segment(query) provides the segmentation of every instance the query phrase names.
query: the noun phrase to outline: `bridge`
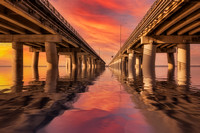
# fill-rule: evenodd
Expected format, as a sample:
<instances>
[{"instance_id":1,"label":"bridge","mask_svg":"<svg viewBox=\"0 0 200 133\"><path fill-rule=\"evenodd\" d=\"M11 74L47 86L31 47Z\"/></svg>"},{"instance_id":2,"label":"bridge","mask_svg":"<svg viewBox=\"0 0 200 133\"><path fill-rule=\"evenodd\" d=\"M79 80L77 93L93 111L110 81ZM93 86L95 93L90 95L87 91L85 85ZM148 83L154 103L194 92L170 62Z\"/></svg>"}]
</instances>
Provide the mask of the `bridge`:
<instances>
[{"instance_id":1,"label":"bridge","mask_svg":"<svg viewBox=\"0 0 200 133\"><path fill-rule=\"evenodd\" d=\"M76 70L79 66L83 69L92 68L97 68L104 67L105 63L99 56L90 46L56 9L50 4L48 0L0 0L0 43L12 43L13 55L14 56L12 65L14 69L15 79L18 80L23 72L23 45L29 46L29 51L33 53L33 66L36 70L38 66L39 54L41 52L46 52L47 63L48 69L58 69L58 65L59 55L66 55L66 64L67 68L71 70Z\"/></svg>"},{"instance_id":2,"label":"bridge","mask_svg":"<svg viewBox=\"0 0 200 133\"><path fill-rule=\"evenodd\" d=\"M156 0L152 6L144 17L118 52L112 60L109 65L111 68L118 69L128 71L129 78L133 78L132 71L141 72L141 68L142 68L144 79L153 79L155 75L155 61L156 53L167 53L168 61L168 70L173 72L175 67L174 54L177 51L177 77L179 85L183 85L187 84L190 71L190 44L200 44L200 0Z\"/></svg>"}]
</instances>

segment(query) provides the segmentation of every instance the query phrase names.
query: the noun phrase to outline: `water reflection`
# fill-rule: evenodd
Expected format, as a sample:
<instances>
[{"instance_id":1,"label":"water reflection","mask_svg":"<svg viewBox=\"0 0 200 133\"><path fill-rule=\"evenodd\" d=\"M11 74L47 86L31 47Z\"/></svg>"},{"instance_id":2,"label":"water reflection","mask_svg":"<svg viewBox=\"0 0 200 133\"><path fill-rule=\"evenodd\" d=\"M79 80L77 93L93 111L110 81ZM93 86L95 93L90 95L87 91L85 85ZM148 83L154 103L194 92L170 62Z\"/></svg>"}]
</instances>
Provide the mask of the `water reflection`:
<instances>
[{"instance_id":1,"label":"water reflection","mask_svg":"<svg viewBox=\"0 0 200 133\"><path fill-rule=\"evenodd\" d=\"M174 75L174 69L169 69L166 79L156 79L155 72L144 73L143 75L139 76L132 80L134 82L129 82L129 77L125 77L115 70L111 71L117 76L119 81L123 84L125 83L126 89L132 96L132 100L141 111L150 125L153 127L156 132L164 132L169 133L167 132L178 133L198 133L200 129L200 111L199 113L200 107L200 88L193 89L195 88L191 84L191 80L189 74L183 76L184 71L179 74L180 70L179 68L178 73L176 81Z\"/></svg>"},{"instance_id":2,"label":"water reflection","mask_svg":"<svg viewBox=\"0 0 200 133\"><path fill-rule=\"evenodd\" d=\"M66 68L60 69L60 73L66 72L65 76L58 76L58 71L53 69L47 69L46 74L45 73L39 73L37 69L29 67L24 69L28 69L31 73L26 84L23 84L23 72L14 73L12 86L11 89L12 91L5 93L4 89L9 89L7 88L1 89L0 100L0 132L5 133L28 133L35 132L46 125L57 116L62 114L66 110L71 108L73 103L76 101L79 96L78 92L79 93L87 92L87 86L91 84L105 69L88 69L89 73L85 74L87 72L77 73L81 70L74 70L70 71ZM42 80L40 77L44 77L46 75L46 78ZM40 74L45 74L41 75Z\"/></svg>"}]
</instances>

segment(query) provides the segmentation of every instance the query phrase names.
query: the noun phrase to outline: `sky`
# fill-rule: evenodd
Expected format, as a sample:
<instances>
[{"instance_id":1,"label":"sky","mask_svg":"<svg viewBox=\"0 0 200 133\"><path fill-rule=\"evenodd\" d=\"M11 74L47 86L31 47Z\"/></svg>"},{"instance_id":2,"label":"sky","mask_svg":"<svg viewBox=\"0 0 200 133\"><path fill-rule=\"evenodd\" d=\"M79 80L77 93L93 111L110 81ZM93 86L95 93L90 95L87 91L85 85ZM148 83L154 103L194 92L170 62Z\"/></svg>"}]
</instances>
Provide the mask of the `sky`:
<instances>
[{"instance_id":1,"label":"sky","mask_svg":"<svg viewBox=\"0 0 200 133\"><path fill-rule=\"evenodd\" d=\"M107 64L112 60L111 56L114 56L120 48L120 24L121 26L121 45L123 45L125 41L146 13L151 6L155 0L94 0L49 0L52 4L62 15L79 33L89 44L102 58ZM11 56L12 51L11 44L0 44L0 65L11 65ZM191 51L192 49L191 56L192 64L200 64L200 60L199 47L198 45L191 45ZM28 52L28 47L24 47L24 65L31 65L32 53ZM167 65L167 58L166 54L158 54L156 61L156 65ZM45 53L40 53L40 65L46 65L46 61ZM60 65L65 65L65 57L61 55L60 60Z\"/></svg>"}]
</instances>

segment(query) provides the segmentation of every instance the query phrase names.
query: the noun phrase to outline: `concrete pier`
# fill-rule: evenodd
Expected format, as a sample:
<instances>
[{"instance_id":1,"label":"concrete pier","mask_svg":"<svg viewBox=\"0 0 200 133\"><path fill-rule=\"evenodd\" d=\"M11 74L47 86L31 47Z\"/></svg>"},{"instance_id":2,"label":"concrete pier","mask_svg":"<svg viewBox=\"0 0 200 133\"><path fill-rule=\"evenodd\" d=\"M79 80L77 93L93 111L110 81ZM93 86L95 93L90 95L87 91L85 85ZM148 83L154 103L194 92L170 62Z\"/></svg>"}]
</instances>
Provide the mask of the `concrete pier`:
<instances>
[{"instance_id":1,"label":"concrete pier","mask_svg":"<svg viewBox=\"0 0 200 133\"><path fill-rule=\"evenodd\" d=\"M155 72L155 64L156 50L156 46L152 43L144 45L143 57L143 61L142 65L143 73L145 76L149 77L149 75L153 75Z\"/></svg>"},{"instance_id":2,"label":"concrete pier","mask_svg":"<svg viewBox=\"0 0 200 133\"><path fill-rule=\"evenodd\" d=\"M188 85L190 81L190 44L178 44L177 49L177 75L178 85Z\"/></svg>"},{"instance_id":3,"label":"concrete pier","mask_svg":"<svg viewBox=\"0 0 200 133\"><path fill-rule=\"evenodd\" d=\"M131 50L130 52L129 50L128 59L128 78L131 79L135 78L135 55L133 50Z\"/></svg>"},{"instance_id":4,"label":"concrete pier","mask_svg":"<svg viewBox=\"0 0 200 133\"><path fill-rule=\"evenodd\" d=\"M175 68L174 54L175 53L167 53L168 63L168 69L170 70Z\"/></svg>"},{"instance_id":5,"label":"concrete pier","mask_svg":"<svg viewBox=\"0 0 200 133\"><path fill-rule=\"evenodd\" d=\"M126 66L125 57L122 57L121 62L122 60L122 71L124 71L125 73L126 69Z\"/></svg>"},{"instance_id":6,"label":"concrete pier","mask_svg":"<svg viewBox=\"0 0 200 133\"><path fill-rule=\"evenodd\" d=\"M91 58L92 64L92 68L95 69L96 67L95 61L96 62L94 58Z\"/></svg>"},{"instance_id":7,"label":"concrete pier","mask_svg":"<svg viewBox=\"0 0 200 133\"><path fill-rule=\"evenodd\" d=\"M37 80L38 82L39 78L38 66L39 60L39 52L33 52L33 56L32 59L33 57L32 61L33 60L32 64L32 68L33 78L36 82Z\"/></svg>"},{"instance_id":8,"label":"concrete pier","mask_svg":"<svg viewBox=\"0 0 200 133\"><path fill-rule=\"evenodd\" d=\"M58 57L56 45L55 43L45 42L45 48L46 52L47 64L48 69L58 69Z\"/></svg>"},{"instance_id":9,"label":"concrete pier","mask_svg":"<svg viewBox=\"0 0 200 133\"><path fill-rule=\"evenodd\" d=\"M138 54L135 55L135 61L136 59L135 64L135 70L136 76L141 76L142 72L141 66L142 62L142 58L141 60L142 56Z\"/></svg>"},{"instance_id":10,"label":"concrete pier","mask_svg":"<svg viewBox=\"0 0 200 133\"><path fill-rule=\"evenodd\" d=\"M87 69L87 60L86 55L82 55L82 69Z\"/></svg>"},{"instance_id":11,"label":"concrete pier","mask_svg":"<svg viewBox=\"0 0 200 133\"><path fill-rule=\"evenodd\" d=\"M57 44L53 43L45 42L46 57L47 61L47 73L46 77L45 92L54 93L56 92L57 81L58 75L58 55L56 45Z\"/></svg>"},{"instance_id":12,"label":"concrete pier","mask_svg":"<svg viewBox=\"0 0 200 133\"><path fill-rule=\"evenodd\" d=\"M23 44L21 43L16 42L12 42L12 50L13 58L12 56L13 60L12 62L13 78L13 84L12 91L15 92L20 92L22 90L23 82Z\"/></svg>"},{"instance_id":13,"label":"concrete pier","mask_svg":"<svg viewBox=\"0 0 200 133\"><path fill-rule=\"evenodd\" d=\"M39 52L33 52L33 60L32 65L34 68L38 67L39 57Z\"/></svg>"},{"instance_id":14,"label":"concrete pier","mask_svg":"<svg viewBox=\"0 0 200 133\"><path fill-rule=\"evenodd\" d=\"M174 76L175 66L174 53L167 53L168 63L168 81L174 81Z\"/></svg>"},{"instance_id":15,"label":"concrete pier","mask_svg":"<svg viewBox=\"0 0 200 133\"><path fill-rule=\"evenodd\" d=\"M71 61L71 65L72 69L77 69L78 60L77 56L77 52L75 51L72 52Z\"/></svg>"},{"instance_id":16,"label":"concrete pier","mask_svg":"<svg viewBox=\"0 0 200 133\"><path fill-rule=\"evenodd\" d=\"M70 55L66 55L66 69L71 69L71 56Z\"/></svg>"}]
</instances>

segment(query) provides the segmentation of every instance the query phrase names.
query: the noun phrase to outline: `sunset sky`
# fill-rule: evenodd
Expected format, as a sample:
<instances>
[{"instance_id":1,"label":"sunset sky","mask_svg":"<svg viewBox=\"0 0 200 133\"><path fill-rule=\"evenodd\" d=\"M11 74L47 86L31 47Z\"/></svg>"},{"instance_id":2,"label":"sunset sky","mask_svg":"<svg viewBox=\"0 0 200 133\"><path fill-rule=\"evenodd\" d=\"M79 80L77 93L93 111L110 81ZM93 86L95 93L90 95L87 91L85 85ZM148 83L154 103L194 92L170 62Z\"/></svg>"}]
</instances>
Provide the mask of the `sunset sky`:
<instances>
[{"instance_id":1,"label":"sunset sky","mask_svg":"<svg viewBox=\"0 0 200 133\"><path fill-rule=\"evenodd\" d=\"M111 56L114 56L120 48L120 25L122 25L121 31L122 39L122 45L140 21L148 10L155 0L106 0L108 1L100 0L49 0L52 4L65 18L80 34L91 46L99 55L100 50L100 55L106 63L109 63L111 59ZM10 65L11 59L11 54L12 50L10 44L1 44L0 47L1 52L0 53L0 65ZM191 45L191 53L192 57L191 58L191 64L200 64L200 60L199 47L198 45ZM28 53L28 47L24 47L25 51L24 53L25 57L24 61L24 65L31 65L32 53ZM163 65L167 63L167 59L166 54L158 54L156 64ZM45 65L45 53L40 54L40 65ZM64 65L65 61L64 57L60 57L60 65Z\"/></svg>"}]
</instances>

